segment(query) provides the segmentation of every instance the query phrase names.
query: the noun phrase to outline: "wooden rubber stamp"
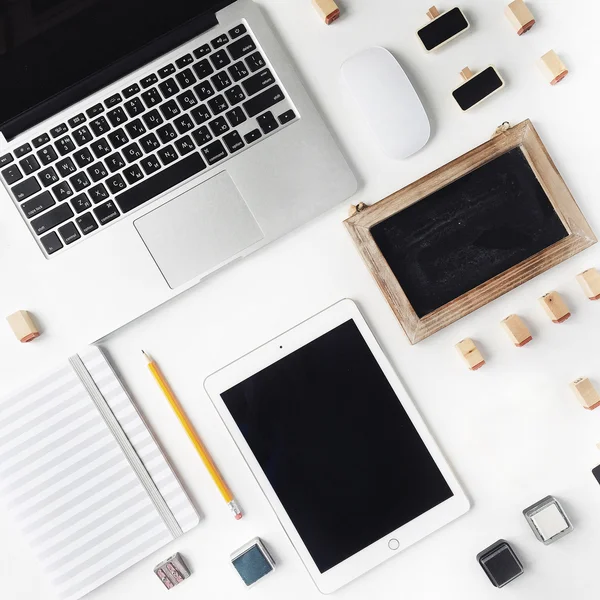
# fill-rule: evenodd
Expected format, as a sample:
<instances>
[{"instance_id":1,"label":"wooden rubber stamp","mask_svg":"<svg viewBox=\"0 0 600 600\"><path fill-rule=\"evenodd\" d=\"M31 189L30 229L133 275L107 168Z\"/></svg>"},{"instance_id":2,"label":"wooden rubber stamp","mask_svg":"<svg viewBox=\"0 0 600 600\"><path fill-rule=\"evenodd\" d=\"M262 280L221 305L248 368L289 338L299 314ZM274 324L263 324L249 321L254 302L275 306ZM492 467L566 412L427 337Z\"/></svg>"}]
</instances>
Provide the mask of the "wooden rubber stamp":
<instances>
[{"instance_id":1,"label":"wooden rubber stamp","mask_svg":"<svg viewBox=\"0 0 600 600\"><path fill-rule=\"evenodd\" d=\"M523 0L515 0L505 7L505 14L506 16L517 32L519 36L524 34L532 28L536 22L534 17L527 5Z\"/></svg>"},{"instance_id":2,"label":"wooden rubber stamp","mask_svg":"<svg viewBox=\"0 0 600 600\"><path fill-rule=\"evenodd\" d=\"M18 311L7 317L7 321L18 339L23 343L29 342L38 337L39 337L40 333L30 313L22 310L23 311Z\"/></svg>"},{"instance_id":3,"label":"wooden rubber stamp","mask_svg":"<svg viewBox=\"0 0 600 600\"><path fill-rule=\"evenodd\" d=\"M566 304L560 295L556 292L552 291L539 299L539 301L548 315L554 323L561 323L567 320L571 315Z\"/></svg>"},{"instance_id":4,"label":"wooden rubber stamp","mask_svg":"<svg viewBox=\"0 0 600 600\"><path fill-rule=\"evenodd\" d=\"M313 0L313 5L324 21L328 25L332 23L339 18L340 14L340 10L336 3L332 0Z\"/></svg>"},{"instance_id":5,"label":"wooden rubber stamp","mask_svg":"<svg viewBox=\"0 0 600 600\"><path fill-rule=\"evenodd\" d=\"M586 295L591 300L596 300L600 299L600 273L596 268L591 268L577 275L577 279Z\"/></svg>"},{"instance_id":6,"label":"wooden rubber stamp","mask_svg":"<svg viewBox=\"0 0 600 600\"><path fill-rule=\"evenodd\" d=\"M499 90L504 87L504 82L497 71L492 65L475 75L468 66L462 70L460 74L464 83L453 91L452 95L463 111L469 110Z\"/></svg>"},{"instance_id":7,"label":"wooden rubber stamp","mask_svg":"<svg viewBox=\"0 0 600 600\"><path fill-rule=\"evenodd\" d=\"M504 328L513 342L515 346L519 347L523 346L532 340L532 337L530 331L522 320L518 315L513 314L504 319L501 323Z\"/></svg>"},{"instance_id":8,"label":"wooden rubber stamp","mask_svg":"<svg viewBox=\"0 0 600 600\"><path fill-rule=\"evenodd\" d=\"M444 45L469 29L470 25L460 8L456 7L446 12L442 13L434 6L429 9L427 15L431 22L417 31L417 35L421 41L426 51L430 52Z\"/></svg>"},{"instance_id":9,"label":"wooden rubber stamp","mask_svg":"<svg viewBox=\"0 0 600 600\"><path fill-rule=\"evenodd\" d=\"M467 364L470 370L475 371L482 367L486 363L481 353L475 344L469 337L459 342L456 346L457 349Z\"/></svg>"},{"instance_id":10,"label":"wooden rubber stamp","mask_svg":"<svg viewBox=\"0 0 600 600\"><path fill-rule=\"evenodd\" d=\"M538 61L538 66L545 78L549 81L551 85L555 85L566 77L568 73L568 70L560 58L553 49L540 58Z\"/></svg>"},{"instance_id":11,"label":"wooden rubber stamp","mask_svg":"<svg viewBox=\"0 0 600 600\"><path fill-rule=\"evenodd\" d=\"M584 408L588 410L593 410L599 406L600 406L600 396L588 378L580 378L570 384L577 398Z\"/></svg>"}]
</instances>

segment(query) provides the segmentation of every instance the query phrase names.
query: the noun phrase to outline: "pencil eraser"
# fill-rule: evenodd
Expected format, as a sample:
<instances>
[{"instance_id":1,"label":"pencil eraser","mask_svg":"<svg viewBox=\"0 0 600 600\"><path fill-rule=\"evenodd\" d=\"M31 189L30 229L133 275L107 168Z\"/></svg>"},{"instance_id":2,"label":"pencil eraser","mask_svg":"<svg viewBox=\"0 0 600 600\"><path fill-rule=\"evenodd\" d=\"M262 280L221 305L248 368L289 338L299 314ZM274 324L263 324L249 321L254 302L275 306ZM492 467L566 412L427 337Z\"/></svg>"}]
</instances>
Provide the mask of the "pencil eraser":
<instances>
[{"instance_id":1,"label":"pencil eraser","mask_svg":"<svg viewBox=\"0 0 600 600\"><path fill-rule=\"evenodd\" d=\"M534 16L526 4L523 0L515 0L505 7L505 15L516 30L518 35L522 35L531 29L536 22Z\"/></svg>"},{"instance_id":2,"label":"pencil eraser","mask_svg":"<svg viewBox=\"0 0 600 600\"><path fill-rule=\"evenodd\" d=\"M236 551L231 556L231 563L240 576L246 586L251 587L275 569L275 563L264 544L260 538L255 538Z\"/></svg>"},{"instance_id":3,"label":"pencil eraser","mask_svg":"<svg viewBox=\"0 0 600 600\"><path fill-rule=\"evenodd\" d=\"M523 573L523 566L513 549L505 540L499 540L481 552L477 556L477 560L493 585L498 588L503 587L518 577Z\"/></svg>"},{"instance_id":4,"label":"pencil eraser","mask_svg":"<svg viewBox=\"0 0 600 600\"><path fill-rule=\"evenodd\" d=\"M329 25L339 18L340 14L339 8L336 3L332 0L313 0L313 5L321 17L327 25Z\"/></svg>"},{"instance_id":5,"label":"pencil eraser","mask_svg":"<svg viewBox=\"0 0 600 600\"><path fill-rule=\"evenodd\" d=\"M577 280L588 298L595 301L600 299L600 273L596 268L591 268L577 275Z\"/></svg>"},{"instance_id":6,"label":"pencil eraser","mask_svg":"<svg viewBox=\"0 0 600 600\"><path fill-rule=\"evenodd\" d=\"M166 588L171 589L190 577L191 573L182 556L178 553L177 553L155 567L154 571Z\"/></svg>"},{"instance_id":7,"label":"pencil eraser","mask_svg":"<svg viewBox=\"0 0 600 600\"><path fill-rule=\"evenodd\" d=\"M588 378L579 378L570 384L571 388L582 406L588 410L593 410L600 406L600 396L591 382Z\"/></svg>"},{"instance_id":8,"label":"pencil eraser","mask_svg":"<svg viewBox=\"0 0 600 600\"><path fill-rule=\"evenodd\" d=\"M539 301L547 314L551 319L553 323L562 323L568 319L571 315L566 304L558 292L552 291L540 298Z\"/></svg>"},{"instance_id":9,"label":"pencil eraser","mask_svg":"<svg viewBox=\"0 0 600 600\"><path fill-rule=\"evenodd\" d=\"M538 61L538 66L541 72L551 85L555 85L564 79L568 74L568 69L554 50L551 50L543 55Z\"/></svg>"},{"instance_id":10,"label":"pencil eraser","mask_svg":"<svg viewBox=\"0 0 600 600\"><path fill-rule=\"evenodd\" d=\"M470 370L475 371L482 367L486 363L481 353L471 338L466 338L461 341L455 346L458 351L468 366Z\"/></svg>"},{"instance_id":11,"label":"pencil eraser","mask_svg":"<svg viewBox=\"0 0 600 600\"><path fill-rule=\"evenodd\" d=\"M572 531L573 527L558 500L551 496L550 495L524 510L523 513L527 521L538 540L548 545L563 537Z\"/></svg>"},{"instance_id":12,"label":"pencil eraser","mask_svg":"<svg viewBox=\"0 0 600 600\"><path fill-rule=\"evenodd\" d=\"M34 321L32 316L28 311L20 310L8 316L7 320L15 335L20 342L25 343L29 342L40 336L40 333Z\"/></svg>"}]
</instances>

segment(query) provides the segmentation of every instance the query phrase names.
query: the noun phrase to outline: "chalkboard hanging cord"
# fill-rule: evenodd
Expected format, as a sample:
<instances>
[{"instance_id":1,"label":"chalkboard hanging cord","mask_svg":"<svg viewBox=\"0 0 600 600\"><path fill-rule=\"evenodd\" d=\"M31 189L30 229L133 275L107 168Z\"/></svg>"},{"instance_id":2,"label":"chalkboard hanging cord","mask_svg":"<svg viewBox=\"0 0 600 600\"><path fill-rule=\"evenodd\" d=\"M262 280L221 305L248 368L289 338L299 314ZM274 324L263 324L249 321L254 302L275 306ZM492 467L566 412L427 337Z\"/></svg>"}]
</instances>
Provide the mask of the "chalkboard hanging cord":
<instances>
[{"instance_id":1,"label":"chalkboard hanging cord","mask_svg":"<svg viewBox=\"0 0 600 600\"><path fill-rule=\"evenodd\" d=\"M493 138L507 131L511 128L510 122L506 121L501 124L501 125L497 127L495 131L491 137Z\"/></svg>"},{"instance_id":2,"label":"chalkboard hanging cord","mask_svg":"<svg viewBox=\"0 0 600 600\"><path fill-rule=\"evenodd\" d=\"M356 205L351 205L349 211L349 217L351 217L367 208L369 206L362 202L361 202Z\"/></svg>"}]
</instances>

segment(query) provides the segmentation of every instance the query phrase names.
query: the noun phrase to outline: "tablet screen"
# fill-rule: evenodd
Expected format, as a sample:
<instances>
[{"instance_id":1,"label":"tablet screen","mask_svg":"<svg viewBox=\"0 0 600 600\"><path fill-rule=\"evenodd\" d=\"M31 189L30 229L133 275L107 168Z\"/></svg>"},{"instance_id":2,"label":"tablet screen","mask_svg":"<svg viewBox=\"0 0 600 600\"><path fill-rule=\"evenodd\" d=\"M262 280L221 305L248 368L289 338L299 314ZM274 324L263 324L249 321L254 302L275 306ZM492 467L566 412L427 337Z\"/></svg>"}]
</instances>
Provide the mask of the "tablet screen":
<instances>
[{"instance_id":1,"label":"tablet screen","mask_svg":"<svg viewBox=\"0 0 600 600\"><path fill-rule=\"evenodd\" d=\"M393 390L353 320L349 320L220 395L223 400L302 539L319 570L323 573L422 514L452 497L452 492Z\"/></svg>"}]
</instances>

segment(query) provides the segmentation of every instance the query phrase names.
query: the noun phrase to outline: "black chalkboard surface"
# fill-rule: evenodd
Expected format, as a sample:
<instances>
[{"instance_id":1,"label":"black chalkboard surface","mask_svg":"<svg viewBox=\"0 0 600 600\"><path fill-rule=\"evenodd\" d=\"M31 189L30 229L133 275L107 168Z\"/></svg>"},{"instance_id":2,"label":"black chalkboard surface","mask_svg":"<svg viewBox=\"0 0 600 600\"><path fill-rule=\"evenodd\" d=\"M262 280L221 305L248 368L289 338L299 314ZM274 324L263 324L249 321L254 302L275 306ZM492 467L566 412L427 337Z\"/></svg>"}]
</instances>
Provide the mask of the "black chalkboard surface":
<instances>
[{"instance_id":1,"label":"black chalkboard surface","mask_svg":"<svg viewBox=\"0 0 600 600\"><path fill-rule=\"evenodd\" d=\"M517 147L499 156L482 166L372 227L370 233L418 316L422 317L514 266L569 235L521 149Z\"/></svg>"}]
</instances>

